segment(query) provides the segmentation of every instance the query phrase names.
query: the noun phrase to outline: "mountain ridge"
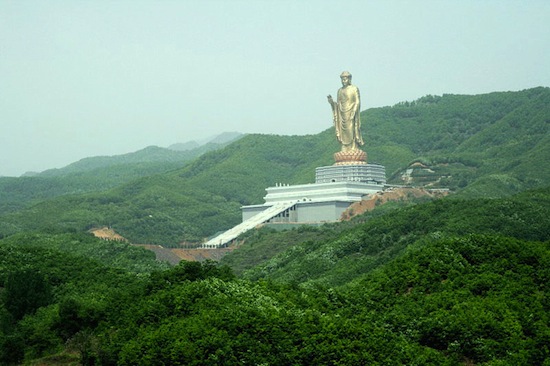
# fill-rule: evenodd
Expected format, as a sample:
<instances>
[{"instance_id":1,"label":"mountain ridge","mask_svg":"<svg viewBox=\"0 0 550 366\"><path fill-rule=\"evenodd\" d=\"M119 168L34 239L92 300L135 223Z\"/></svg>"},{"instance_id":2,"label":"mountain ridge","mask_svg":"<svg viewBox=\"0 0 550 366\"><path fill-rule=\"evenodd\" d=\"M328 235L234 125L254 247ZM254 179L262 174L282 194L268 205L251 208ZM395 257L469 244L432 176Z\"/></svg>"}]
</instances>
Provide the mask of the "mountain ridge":
<instances>
[{"instance_id":1,"label":"mountain ridge","mask_svg":"<svg viewBox=\"0 0 550 366\"><path fill-rule=\"evenodd\" d=\"M296 136L248 135L219 150L207 152L183 167L131 181L106 191L84 196L61 197L2 217L1 235L31 227L35 229L51 225L85 231L93 226L112 225L119 233L133 242L169 245L184 241L198 241L220 230L228 229L240 221L239 206L262 202L266 187L279 183L300 184L314 182L315 167L333 164L332 154L340 148L330 127L317 135ZM365 125L364 137L369 161L376 161L385 165L392 184L400 184L403 171L419 160L427 169L410 172L413 185L429 184L433 187L448 187L459 197L500 197L547 185L548 170L543 169L549 156L547 144L550 116L550 89L541 87L517 92L498 92L473 96L444 95L440 97L426 96L413 103L365 110L361 115ZM45 215L56 219L44 220Z\"/></svg>"},{"instance_id":2,"label":"mountain ridge","mask_svg":"<svg viewBox=\"0 0 550 366\"><path fill-rule=\"evenodd\" d=\"M166 148L152 145L136 151L123 154L108 156L98 156L83 158L62 168L56 169L51 169L38 173L39 176L46 176L65 175L73 173L86 171L109 166L135 163L158 162L163 162L186 161L195 158L208 151L218 149L234 141L244 135L236 132L226 132L206 139L202 142L190 141L182 144L191 144L189 148L183 150L172 148L175 144Z\"/></svg>"},{"instance_id":3,"label":"mountain ridge","mask_svg":"<svg viewBox=\"0 0 550 366\"><path fill-rule=\"evenodd\" d=\"M29 176L15 177L0 177L0 214L16 211L42 199L48 199L69 194L79 194L105 190L115 187L138 178L167 172L181 167L206 152L222 148L244 135L236 133L224 133L210 138L203 144L193 149L182 151L177 151L156 146L150 146L140 150L124 154L109 156L98 156L85 158L58 169L49 169Z\"/></svg>"}]
</instances>

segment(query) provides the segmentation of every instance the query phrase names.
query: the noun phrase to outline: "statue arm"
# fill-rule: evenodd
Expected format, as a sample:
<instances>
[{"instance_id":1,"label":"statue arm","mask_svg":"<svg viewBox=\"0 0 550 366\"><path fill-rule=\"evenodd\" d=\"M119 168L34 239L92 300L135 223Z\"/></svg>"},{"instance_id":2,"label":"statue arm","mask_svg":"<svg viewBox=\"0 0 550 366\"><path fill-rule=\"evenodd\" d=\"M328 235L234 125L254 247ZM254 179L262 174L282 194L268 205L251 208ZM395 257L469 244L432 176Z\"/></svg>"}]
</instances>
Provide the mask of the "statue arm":
<instances>
[{"instance_id":1,"label":"statue arm","mask_svg":"<svg viewBox=\"0 0 550 366\"><path fill-rule=\"evenodd\" d=\"M333 110L335 110L336 106L336 104L333 99L331 95L329 95L328 94L327 99Z\"/></svg>"},{"instance_id":2,"label":"statue arm","mask_svg":"<svg viewBox=\"0 0 550 366\"><path fill-rule=\"evenodd\" d=\"M353 107L353 118L355 118L360 111L360 93L358 88L355 88L355 101Z\"/></svg>"},{"instance_id":3,"label":"statue arm","mask_svg":"<svg viewBox=\"0 0 550 366\"><path fill-rule=\"evenodd\" d=\"M340 132L340 128L338 120L338 107L337 102L334 101L331 95L327 96L328 101L331 106L333 114L333 122L334 124L337 141L341 142Z\"/></svg>"},{"instance_id":4,"label":"statue arm","mask_svg":"<svg viewBox=\"0 0 550 366\"><path fill-rule=\"evenodd\" d=\"M361 146L365 144L364 143L361 133L361 128L360 111L361 113L360 106L361 105L359 89L357 89L356 92L356 102L354 108L355 108L354 112L355 128L355 134L357 143Z\"/></svg>"}]
</instances>

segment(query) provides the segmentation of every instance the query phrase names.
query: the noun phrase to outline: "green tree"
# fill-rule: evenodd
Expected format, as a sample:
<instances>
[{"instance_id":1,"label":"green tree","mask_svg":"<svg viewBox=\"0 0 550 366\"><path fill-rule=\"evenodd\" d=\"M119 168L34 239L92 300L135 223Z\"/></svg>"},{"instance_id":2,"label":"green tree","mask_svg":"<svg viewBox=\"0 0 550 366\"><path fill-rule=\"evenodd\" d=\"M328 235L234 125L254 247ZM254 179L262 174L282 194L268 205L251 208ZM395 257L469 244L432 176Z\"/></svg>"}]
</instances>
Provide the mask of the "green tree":
<instances>
[{"instance_id":1,"label":"green tree","mask_svg":"<svg viewBox=\"0 0 550 366\"><path fill-rule=\"evenodd\" d=\"M40 307L48 305L52 300L52 293L50 285L44 276L39 272L29 269L22 269L10 272L7 276L4 287L4 291L2 295L5 308L9 311L16 320L22 319L27 314L32 314Z\"/></svg>"}]
</instances>

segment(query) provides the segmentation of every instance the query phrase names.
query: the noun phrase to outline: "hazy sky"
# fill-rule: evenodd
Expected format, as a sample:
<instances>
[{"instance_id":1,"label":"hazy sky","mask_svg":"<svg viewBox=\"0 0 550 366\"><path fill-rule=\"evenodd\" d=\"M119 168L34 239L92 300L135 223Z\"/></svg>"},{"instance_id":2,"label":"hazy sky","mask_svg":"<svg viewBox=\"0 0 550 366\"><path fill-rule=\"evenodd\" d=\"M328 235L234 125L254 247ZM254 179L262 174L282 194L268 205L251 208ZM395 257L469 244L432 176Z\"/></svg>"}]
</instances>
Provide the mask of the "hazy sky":
<instances>
[{"instance_id":1,"label":"hazy sky","mask_svg":"<svg viewBox=\"0 0 550 366\"><path fill-rule=\"evenodd\" d=\"M318 133L331 126L331 112L325 96L335 94L340 85L339 74L348 69L362 94L362 109L389 105L431 94L477 94L495 91L519 90L539 86L550 86L550 0L478 1L220 1L18 1L0 0L0 175L16 176L26 172L61 167L85 157L127 153L152 145L163 146L203 138L225 131L295 135Z\"/></svg>"}]
</instances>

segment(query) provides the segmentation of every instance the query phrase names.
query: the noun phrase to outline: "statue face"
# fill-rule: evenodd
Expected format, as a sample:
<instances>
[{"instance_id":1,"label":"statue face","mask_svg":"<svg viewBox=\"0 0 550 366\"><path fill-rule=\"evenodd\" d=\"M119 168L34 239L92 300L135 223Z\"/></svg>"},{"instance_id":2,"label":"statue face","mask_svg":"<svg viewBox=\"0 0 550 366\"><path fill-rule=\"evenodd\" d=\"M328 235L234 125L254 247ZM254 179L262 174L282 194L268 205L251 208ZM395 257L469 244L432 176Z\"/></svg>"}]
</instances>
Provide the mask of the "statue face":
<instances>
[{"instance_id":1,"label":"statue face","mask_svg":"<svg viewBox=\"0 0 550 366\"><path fill-rule=\"evenodd\" d=\"M351 77L347 76L343 75L345 76L341 76L341 81L343 86L346 86L351 84Z\"/></svg>"}]
</instances>

